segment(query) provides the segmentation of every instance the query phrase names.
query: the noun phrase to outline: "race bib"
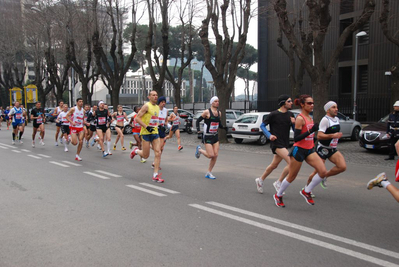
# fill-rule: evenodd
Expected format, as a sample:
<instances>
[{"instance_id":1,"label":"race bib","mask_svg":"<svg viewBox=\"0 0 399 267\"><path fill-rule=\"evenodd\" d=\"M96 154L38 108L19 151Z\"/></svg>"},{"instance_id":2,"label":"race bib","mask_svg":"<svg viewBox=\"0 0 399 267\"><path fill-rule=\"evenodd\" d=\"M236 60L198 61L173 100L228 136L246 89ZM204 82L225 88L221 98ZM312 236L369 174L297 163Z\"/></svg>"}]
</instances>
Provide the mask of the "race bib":
<instances>
[{"instance_id":1,"label":"race bib","mask_svg":"<svg viewBox=\"0 0 399 267\"><path fill-rule=\"evenodd\" d=\"M39 117L36 122L37 124L41 124L43 121L42 117Z\"/></svg>"},{"instance_id":2,"label":"race bib","mask_svg":"<svg viewBox=\"0 0 399 267\"><path fill-rule=\"evenodd\" d=\"M123 115L119 115L118 117L117 115L117 122L122 122L124 120L124 116Z\"/></svg>"},{"instance_id":3,"label":"race bib","mask_svg":"<svg viewBox=\"0 0 399 267\"><path fill-rule=\"evenodd\" d=\"M156 127L158 124L159 120L158 116L151 116L150 123L149 121L149 126Z\"/></svg>"},{"instance_id":4,"label":"race bib","mask_svg":"<svg viewBox=\"0 0 399 267\"><path fill-rule=\"evenodd\" d=\"M159 118L159 125L163 126L165 122L165 118Z\"/></svg>"},{"instance_id":5,"label":"race bib","mask_svg":"<svg viewBox=\"0 0 399 267\"><path fill-rule=\"evenodd\" d=\"M180 121L178 116L173 122L173 125L180 125Z\"/></svg>"},{"instance_id":6,"label":"race bib","mask_svg":"<svg viewBox=\"0 0 399 267\"><path fill-rule=\"evenodd\" d=\"M330 145L331 148L336 148L338 144L339 139L337 138L335 138L331 140Z\"/></svg>"},{"instance_id":7,"label":"race bib","mask_svg":"<svg viewBox=\"0 0 399 267\"><path fill-rule=\"evenodd\" d=\"M20 113L16 113L15 118L18 120L22 119L22 114Z\"/></svg>"},{"instance_id":8,"label":"race bib","mask_svg":"<svg viewBox=\"0 0 399 267\"><path fill-rule=\"evenodd\" d=\"M314 139L314 131L313 133L306 137L305 140L309 141L313 141ZM312 128L314 124L308 124L306 125L308 130L309 132Z\"/></svg>"},{"instance_id":9,"label":"race bib","mask_svg":"<svg viewBox=\"0 0 399 267\"><path fill-rule=\"evenodd\" d=\"M98 117L98 124L101 125L105 125L106 123L106 117Z\"/></svg>"},{"instance_id":10,"label":"race bib","mask_svg":"<svg viewBox=\"0 0 399 267\"><path fill-rule=\"evenodd\" d=\"M213 133L213 134L217 133L219 127L219 123L217 122L211 122L209 130L209 133Z\"/></svg>"},{"instance_id":11,"label":"race bib","mask_svg":"<svg viewBox=\"0 0 399 267\"><path fill-rule=\"evenodd\" d=\"M75 125L76 127L80 127L83 126L83 118L81 117L76 117L75 121Z\"/></svg>"}]
</instances>

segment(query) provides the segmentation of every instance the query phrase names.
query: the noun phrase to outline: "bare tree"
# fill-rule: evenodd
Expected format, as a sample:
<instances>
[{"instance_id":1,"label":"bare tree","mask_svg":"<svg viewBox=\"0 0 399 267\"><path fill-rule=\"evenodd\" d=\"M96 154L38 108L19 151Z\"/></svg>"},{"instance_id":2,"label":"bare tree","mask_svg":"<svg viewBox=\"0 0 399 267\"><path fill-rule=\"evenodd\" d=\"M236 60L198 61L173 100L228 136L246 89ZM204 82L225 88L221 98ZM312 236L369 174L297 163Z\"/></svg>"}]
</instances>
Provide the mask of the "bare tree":
<instances>
[{"instance_id":1,"label":"bare tree","mask_svg":"<svg viewBox=\"0 0 399 267\"><path fill-rule=\"evenodd\" d=\"M390 26L389 22L393 19L393 15L390 15L390 0L383 0L382 5L380 19L382 30L387 39L399 48L399 39L397 29L391 24ZM399 55L396 58L396 63L390 68L391 74L391 100L393 101L399 99Z\"/></svg>"},{"instance_id":2,"label":"bare tree","mask_svg":"<svg viewBox=\"0 0 399 267\"><path fill-rule=\"evenodd\" d=\"M342 32L328 62L326 62L323 53L324 42L326 37L331 20L330 8L331 0L307 0L306 4L309 10L308 14L309 25L312 32L314 64L310 59L304 48L296 35L293 25L288 16L286 0L278 0L274 2L274 9L279 20L279 24L281 29L284 33L299 59L303 63L305 68L311 79L312 87L312 94L316 103L324 103L328 101L329 83L336 66L339 56L343 50L346 39L368 22L375 9L375 0L366 0L362 14L357 19ZM315 121L319 121L323 115L323 105L315 105L314 114Z\"/></svg>"},{"instance_id":3,"label":"bare tree","mask_svg":"<svg viewBox=\"0 0 399 267\"><path fill-rule=\"evenodd\" d=\"M123 24L126 8L122 4L122 0L104 0L104 5L99 5L98 0L93 0L93 6L95 30L92 38L98 73L107 80L111 97L111 103L115 108L119 103L119 95L121 87L124 81L124 77L131 65L135 54L137 50L135 42L137 25L137 10L138 6L141 1L137 0L132 0L132 31L130 39L130 54L126 59L123 53ZM112 30L110 35L104 34L104 29L100 27L100 16L106 16L109 22L109 24L106 23L102 24L106 27L110 24ZM108 41L110 46L108 51L104 44Z\"/></svg>"},{"instance_id":4,"label":"bare tree","mask_svg":"<svg viewBox=\"0 0 399 267\"><path fill-rule=\"evenodd\" d=\"M251 0L225 0L221 1L215 0L206 0L207 8L207 13L206 18L202 21L202 25L200 35L205 51L205 65L211 74L213 79L213 83L216 88L220 103L219 107L222 112L222 123L226 124L225 110L229 107L229 99L234 89L234 85L238 66L244 57L247 38L248 29L251 16ZM209 28L211 24L213 34L216 39L216 50L214 62L211 59L211 53L209 37ZM220 142L227 142L227 134L225 130L221 130ZM239 40L233 52L233 45L236 38ZM228 31L231 26L232 33Z\"/></svg>"}]
</instances>

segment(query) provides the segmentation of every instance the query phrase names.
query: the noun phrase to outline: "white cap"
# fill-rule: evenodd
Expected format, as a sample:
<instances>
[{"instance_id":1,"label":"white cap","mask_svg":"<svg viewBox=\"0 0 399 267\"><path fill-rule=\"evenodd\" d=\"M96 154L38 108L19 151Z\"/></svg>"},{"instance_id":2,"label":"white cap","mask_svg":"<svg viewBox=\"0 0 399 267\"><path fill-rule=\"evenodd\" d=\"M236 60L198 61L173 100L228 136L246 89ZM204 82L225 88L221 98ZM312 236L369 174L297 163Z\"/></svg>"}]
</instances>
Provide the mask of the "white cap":
<instances>
[{"instance_id":1,"label":"white cap","mask_svg":"<svg viewBox=\"0 0 399 267\"><path fill-rule=\"evenodd\" d=\"M393 106L395 106L393 107L399 106L399 100L395 102Z\"/></svg>"},{"instance_id":2,"label":"white cap","mask_svg":"<svg viewBox=\"0 0 399 267\"><path fill-rule=\"evenodd\" d=\"M324 106L324 110L327 112L332 106L337 105L336 102L332 101L327 102Z\"/></svg>"},{"instance_id":3,"label":"white cap","mask_svg":"<svg viewBox=\"0 0 399 267\"><path fill-rule=\"evenodd\" d=\"M104 101L100 100L102 101L99 101L98 105L103 104L104 104Z\"/></svg>"},{"instance_id":4,"label":"white cap","mask_svg":"<svg viewBox=\"0 0 399 267\"><path fill-rule=\"evenodd\" d=\"M219 100L219 98L217 96L213 96L210 100L210 102L211 106L213 102L217 100Z\"/></svg>"}]
</instances>

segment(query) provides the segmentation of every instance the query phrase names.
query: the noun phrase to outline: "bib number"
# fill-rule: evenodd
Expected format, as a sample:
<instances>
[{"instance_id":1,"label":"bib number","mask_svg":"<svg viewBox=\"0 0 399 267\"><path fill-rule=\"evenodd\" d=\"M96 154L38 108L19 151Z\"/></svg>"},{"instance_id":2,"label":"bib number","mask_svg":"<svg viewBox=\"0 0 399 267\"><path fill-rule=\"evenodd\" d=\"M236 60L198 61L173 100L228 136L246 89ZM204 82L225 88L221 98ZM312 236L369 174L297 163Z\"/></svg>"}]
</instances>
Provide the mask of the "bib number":
<instances>
[{"instance_id":1,"label":"bib number","mask_svg":"<svg viewBox=\"0 0 399 267\"><path fill-rule=\"evenodd\" d=\"M210 133L214 134L217 133L219 127L219 123L217 122L211 122L209 130L209 134Z\"/></svg>"},{"instance_id":2,"label":"bib number","mask_svg":"<svg viewBox=\"0 0 399 267\"><path fill-rule=\"evenodd\" d=\"M331 140L330 145L331 148L336 148L338 144L339 139L335 138Z\"/></svg>"},{"instance_id":3,"label":"bib number","mask_svg":"<svg viewBox=\"0 0 399 267\"><path fill-rule=\"evenodd\" d=\"M41 124L43 121L42 117L39 117L36 122L38 123L36 124Z\"/></svg>"},{"instance_id":4,"label":"bib number","mask_svg":"<svg viewBox=\"0 0 399 267\"><path fill-rule=\"evenodd\" d=\"M121 116L117 116L117 122L122 122L124 120L124 116L120 115Z\"/></svg>"},{"instance_id":5,"label":"bib number","mask_svg":"<svg viewBox=\"0 0 399 267\"><path fill-rule=\"evenodd\" d=\"M98 124L101 125L105 125L106 123L106 118L104 117L99 117L98 120Z\"/></svg>"},{"instance_id":6,"label":"bib number","mask_svg":"<svg viewBox=\"0 0 399 267\"><path fill-rule=\"evenodd\" d=\"M149 126L156 127L158 124L159 120L158 116L151 116L150 123L149 121Z\"/></svg>"}]
</instances>

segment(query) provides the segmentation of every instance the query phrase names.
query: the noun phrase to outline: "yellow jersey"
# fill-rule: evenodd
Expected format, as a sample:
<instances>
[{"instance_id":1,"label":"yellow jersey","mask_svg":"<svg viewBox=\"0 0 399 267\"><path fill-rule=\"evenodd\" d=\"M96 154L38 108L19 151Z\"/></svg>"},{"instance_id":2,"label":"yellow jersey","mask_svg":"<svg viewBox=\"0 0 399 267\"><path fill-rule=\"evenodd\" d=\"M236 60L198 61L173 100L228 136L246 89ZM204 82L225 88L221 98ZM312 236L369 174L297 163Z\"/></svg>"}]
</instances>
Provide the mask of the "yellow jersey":
<instances>
[{"instance_id":1,"label":"yellow jersey","mask_svg":"<svg viewBox=\"0 0 399 267\"><path fill-rule=\"evenodd\" d=\"M157 127L159 123L159 106L155 104L156 105L151 104L151 102L149 102L145 104L148 107L148 111L144 114L142 118L141 118L145 125L146 124L148 126L154 127L154 131L150 133L151 132L148 132L146 128L142 127L140 133L142 135L158 134L158 127Z\"/></svg>"}]
</instances>

